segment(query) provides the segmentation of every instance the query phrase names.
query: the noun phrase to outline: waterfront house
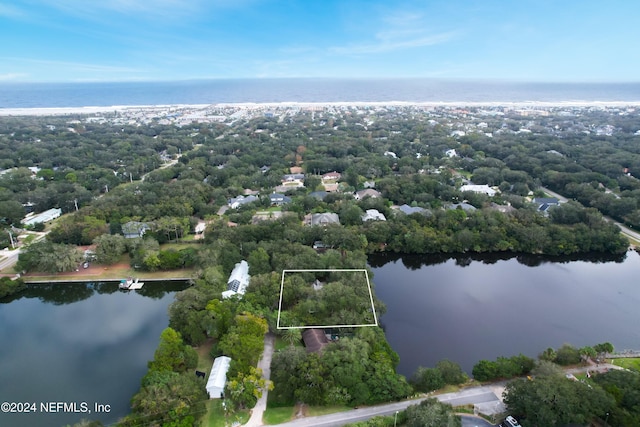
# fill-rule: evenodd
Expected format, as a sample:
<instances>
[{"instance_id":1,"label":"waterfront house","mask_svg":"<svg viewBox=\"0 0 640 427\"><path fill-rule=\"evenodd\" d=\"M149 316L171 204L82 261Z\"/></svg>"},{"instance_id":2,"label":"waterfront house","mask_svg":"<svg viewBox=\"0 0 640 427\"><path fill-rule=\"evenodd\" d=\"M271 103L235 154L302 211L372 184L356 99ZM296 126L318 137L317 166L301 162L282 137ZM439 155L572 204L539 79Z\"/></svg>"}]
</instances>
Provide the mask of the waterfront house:
<instances>
[{"instance_id":1,"label":"waterfront house","mask_svg":"<svg viewBox=\"0 0 640 427\"><path fill-rule=\"evenodd\" d=\"M222 293L223 298L228 298L234 295L238 295L242 296L245 292L250 280L249 269L248 263L243 259L242 261L236 264L228 280L227 285L227 290Z\"/></svg>"}]
</instances>

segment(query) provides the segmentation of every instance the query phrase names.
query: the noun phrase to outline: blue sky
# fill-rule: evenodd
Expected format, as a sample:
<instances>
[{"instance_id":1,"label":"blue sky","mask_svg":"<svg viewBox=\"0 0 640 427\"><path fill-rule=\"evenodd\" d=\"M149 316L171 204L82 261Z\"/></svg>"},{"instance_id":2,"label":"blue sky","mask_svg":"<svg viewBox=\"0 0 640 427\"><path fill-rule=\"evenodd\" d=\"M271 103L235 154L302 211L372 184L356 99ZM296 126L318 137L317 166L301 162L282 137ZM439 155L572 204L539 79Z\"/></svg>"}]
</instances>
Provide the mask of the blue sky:
<instances>
[{"instance_id":1,"label":"blue sky","mask_svg":"<svg viewBox=\"0 0 640 427\"><path fill-rule=\"evenodd\" d=\"M53 81L57 82L173 80L212 78L271 78L288 77L387 78L408 77L517 80L522 81L635 81L640 81L640 0L436 0L406 1L382 0L0 0L0 82Z\"/></svg>"}]
</instances>

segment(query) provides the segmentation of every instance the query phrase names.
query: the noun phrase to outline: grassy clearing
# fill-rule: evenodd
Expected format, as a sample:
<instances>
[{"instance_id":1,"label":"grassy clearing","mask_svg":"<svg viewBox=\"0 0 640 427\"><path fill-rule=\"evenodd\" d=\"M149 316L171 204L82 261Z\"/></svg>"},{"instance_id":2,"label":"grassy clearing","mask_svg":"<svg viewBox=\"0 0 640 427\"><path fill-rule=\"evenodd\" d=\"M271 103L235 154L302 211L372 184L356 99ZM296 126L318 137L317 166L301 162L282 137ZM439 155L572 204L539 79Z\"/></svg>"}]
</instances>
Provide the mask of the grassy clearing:
<instances>
[{"instance_id":1,"label":"grassy clearing","mask_svg":"<svg viewBox=\"0 0 640 427\"><path fill-rule=\"evenodd\" d=\"M617 358L612 360L613 364L631 370L635 371L640 372L640 358Z\"/></svg>"},{"instance_id":2,"label":"grassy clearing","mask_svg":"<svg viewBox=\"0 0 640 427\"><path fill-rule=\"evenodd\" d=\"M286 349L291 345L289 342L280 337L276 337L275 346L275 351L278 351ZM297 342L296 341L293 345L297 347L302 347L303 345L301 341Z\"/></svg>"},{"instance_id":3,"label":"grassy clearing","mask_svg":"<svg viewBox=\"0 0 640 427\"><path fill-rule=\"evenodd\" d=\"M128 263L120 263L114 265L108 266L93 264L87 269L80 268L80 271L76 271L53 274L28 274L24 276L25 280L54 281L77 280L93 281L108 280L118 280L128 277L136 277L140 279L161 279L190 278L195 270L194 268L167 271L145 272L131 268Z\"/></svg>"},{"instance_id":4,"label":"grassy clearing","mask_svg":"<svg viewBox=\"0 0 640 427\"><path fill-rule=\"evenodd\" d=\"M280 408L267 408L264 413L263 417L263 421L268 425L272 425L279 424L289 421L293 419L295 415L295 407L282 407Z\"/></svg>"},{"instance_id":5,"label":"grassy clearing","mask_svg":"<svg viewBox=\"0 0 640 427\"><path fill-rule=\"evenodd\" d=\"M164 243L160 245L160 249L163 250L169 250L171 249L177 251L188 248L197 248L199 243L195 242L196 241L190 242L185 242L186 239L181 239L181 243Z\"/></svg>"},{"instance_id":6,"label":"grassy clearing","mask_svg":"<svg viewBox=\"0 0 640 427\"><path fill-rule=\"evenodd\" d=\"M198 355L198 361L196 369L203 372L206 372L208 376L212 366L213 361L210 355L210 352L214 342L213 339L208 339L206 342L195 348L196 352Z\"/></svg>"},{"instance_id":7,"label":"grassy clearing","mask_svg":"<svg viewBox=\"0 0 640 427\"><path fill-rule=\"evenodd\" d=\"M248 420L250 416L249 411L241 411L237 413L229 414L225 417L221 399L213 399L207 402L207 412L202 419L201 426L204 427L224 427L228 425L231 425L236 422L240 424L245 424Z\"/></svg>"},{"instance_id":8,"label":"grassy clearing","mask_svg":"<svg viewBox=\"0 0 640 427\"><path fill-rule=\"evenodd\" d=\"M474 414L474 405L469 404L467 405L459 406L455 406L453 410L457 413Z\"/></svg>"},{"instance_id":9,"label":"grassy clearing","mask_svg":"<svg viewBox=\"0 0 640 427\"><path fill-rule=\"evenodd\" d=\"M465 387L463 387L455 385L444 385L446 386L442 388L433 392L434 395L444 394L454 392L460 391L460 389Z\"/></svg>"}]
</instances>

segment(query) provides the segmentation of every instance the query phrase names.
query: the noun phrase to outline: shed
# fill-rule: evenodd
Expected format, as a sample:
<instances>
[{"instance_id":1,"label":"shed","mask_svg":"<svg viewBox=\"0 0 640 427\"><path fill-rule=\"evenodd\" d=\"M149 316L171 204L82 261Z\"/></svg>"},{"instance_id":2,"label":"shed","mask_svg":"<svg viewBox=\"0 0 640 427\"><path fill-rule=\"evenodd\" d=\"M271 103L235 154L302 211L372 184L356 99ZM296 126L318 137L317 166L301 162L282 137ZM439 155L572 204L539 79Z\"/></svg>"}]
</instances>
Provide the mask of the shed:
<instances>
[{"instance_id":1,"label":"shed","mask_svg":"<svg viewBox=\"0 0 640 427\"><path fill-rule=\"evenodd\" d=\"M226 376L230 366L231 357L223 356L214 359L213 365L206 385L207 391L210 399L223 398L224 389L226 382Z\"/></svg>"}]
</instances>

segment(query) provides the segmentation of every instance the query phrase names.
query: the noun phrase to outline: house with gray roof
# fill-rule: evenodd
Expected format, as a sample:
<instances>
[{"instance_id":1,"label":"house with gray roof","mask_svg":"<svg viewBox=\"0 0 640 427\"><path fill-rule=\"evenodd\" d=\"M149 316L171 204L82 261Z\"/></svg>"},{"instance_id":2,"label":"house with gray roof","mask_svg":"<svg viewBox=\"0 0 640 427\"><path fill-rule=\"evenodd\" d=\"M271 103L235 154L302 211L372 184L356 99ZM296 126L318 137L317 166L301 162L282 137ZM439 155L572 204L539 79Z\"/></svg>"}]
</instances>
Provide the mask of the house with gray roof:
<instances>
[{"instance_id":1,"label":"house with gray roof","mask_svg":"<svg viewBox=\"0 0 640 427\"><path fill-rule=\"evenodd\" d=\"M391 208L395 209L407 215L409 215L417 213L426 215L430 215L431 213L429 210L421 207L413 207L406 204L404 204L400 206L395 206Z\"/></svg>"},{"instance_id":2,"label":"house with gray roof","mask_svg":"<svg viewBox=\"0 0 640 427\"><path fill-rule=\"evenodd\" d=\"M229 199L228 202L228 206L232 208L233 209L237 209L242 206L259 200L258 196L252 195L247 196L241 195L237 196L239 197Z\"/></svg>"},{"instance_id":3,"label":"house with gray roof","mask_svg":"<svg viewBox=\"0 0 640 427\"><path fill-rule=\"evenodd\" d=\"M340 224L339 217L336 213L316 213L314 214L310 214L305 217L305 223L312 226L319 225Z\"/></svg>"},{"instance_id":4,"label":"house with gray roof","mask_svg":"<svg viewBox=\"0 0 640 427\"><path fill-rule=\"evenodd\" d=\"M280 193L273 193L269 195L269 197L271 205L279 206L290 203L292 200L291 198Z\"/></svg>"},{"instance_id":5,"label":"house with gray roof","mask_svg":"<svg viewBox=\"0 0 640 427\"><path fill-rule=\"evenodd\" d=\"M452 210L460 208L466 212L472 212L478 209L473 206L473 205L463 202L463 203L452 204L448 206L448 209Z\"/></svg>"},{"instance_id":6,"label":"house with gray roof","mask_svg":"<svg viewBox=\"0 0 640 427\"><path fill-rule=\"evenodd\" d=\"M548 213L549 209L555 206L559 206L560 202L559 199L555 198L534 198L533 203L538 206L537 210L540 212L545 213L543 214L548 215Z\"/></svg>"},{"instance_id":7,"label":"house with gray roof","mask_svg":"<svg viewBox=\"0 0 640 427\"><path fill-rule=\"evenodd\" d=\"M357 200L361 200L365 197L378 198L382 197L382 194L378 191L374 189L369 188L367 189L359 190L354 194L354 198Z\"/></svg>"},{"instance_id":8,"label":"house with gray roof","mask_svg":"<svg viewBox=\"0 0 640 427\"><path fill-rule=\"evenodd\" d=\"M130 221L122 225L122 232L125 238L142 238L146 232L152 228L146 223L135 221Z\"/></svg>"}]
</instances>

